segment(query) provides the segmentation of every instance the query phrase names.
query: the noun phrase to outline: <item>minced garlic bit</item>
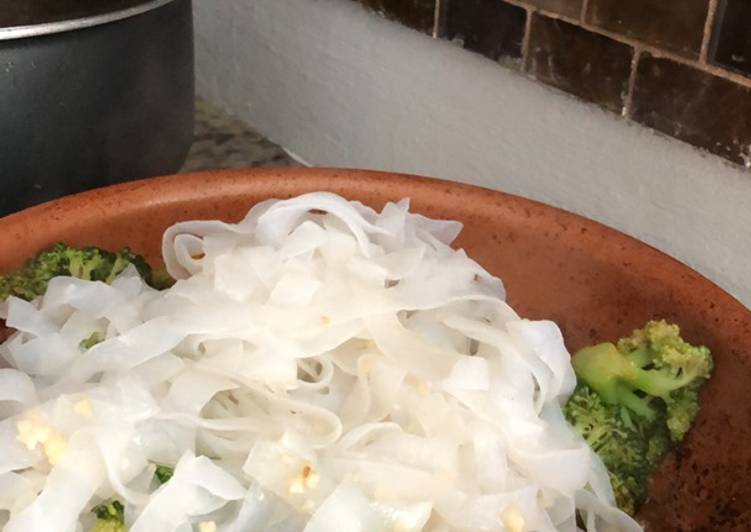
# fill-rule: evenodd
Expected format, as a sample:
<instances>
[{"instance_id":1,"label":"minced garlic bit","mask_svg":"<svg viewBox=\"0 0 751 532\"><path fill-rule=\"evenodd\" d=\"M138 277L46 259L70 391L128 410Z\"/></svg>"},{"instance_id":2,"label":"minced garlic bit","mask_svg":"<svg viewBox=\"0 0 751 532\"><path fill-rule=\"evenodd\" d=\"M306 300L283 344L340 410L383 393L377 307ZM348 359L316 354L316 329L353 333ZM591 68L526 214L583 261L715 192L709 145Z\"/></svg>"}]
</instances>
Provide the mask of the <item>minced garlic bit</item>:
<instances>
[{"instance_id":1,"label":"minced garlic bit","mask_svg":"<svg viewBox=\"0 0 751 532\"><path fill-rule=\"evenodd\" d=\"M317 486L320 481L320 476L311 465L305 465L302 470L301 474L293 477L290 483L289 490L289 494L301 494L305 492L306 488L313 489Z\"/></svg>"},{"instance_id":2,"label":"minced garlic bit","mask_svg":"<svg viewBox=\"0 0 751 532\"><path fill-rule=\"evenodd\" d=\"M67 449L67 441L58 433L53 433L43 444L44 451L51 465L55 465L60 462Z\"/></svg>"},{"instance_id":3,"label":"minced garlic bit","mask_svg":"<svg viewBox=\"0 0 751 532\"><path fill-rule=\"evenodd\" d=\"M64 454L67 448L67 443L63 436L42 420L34 418L22 419L16 422L17 431L17 439L22 443L30 450L34 450L38 445L42 446L45 454L50 464L54 465L58 463Z\"/></svg>"},{"instance_id":4,"label":"minced garlic bit","mask_svg":"<svg viewBox=\"0 0 751 532\"><path fill-rule=\"evenodd\" d=\"M510 506L502 513L502 519L504 526L508 532L524 532L526 523L524 518L520 511L514 506Z\"/></svg>"},{"instance_id":5,"label":"minced garlic bit","mask_svg":"<svg viewBox=\"0 0 751 532\"><path fill-rule=\"evenodd\" d=\"M323 325L327 325L331 324L331 320L332 321L330 317L326 315L322 315L324 316L321 316L320 320Z\"/></svg>"},{"instance_id":6,"label":"minced garlic bit","mask_svg":"<svg viewBox=\"0 0 751 532\"><path fill-rule=\"evenodd\" d=\"M306 465L303 469L302 477L303 477L306 488L314 489L318 484L320 480L320 475L316 472L312 466Z\"/></svg>"},{"instance_id":7,"label":"minced garlic bit","mask_svg":"<svg viewBox=\"0 0 751 532\"><path fill-rule=\"evenodd\" d=\"M216 521L207 521L199 523L198 529L199 527L199 532L216 532L217 530L217 526L215 522Z\"/></svg>"},{"instance_id":8,"label":"minced garlic bit","mask_svg":"<svg viewBox=\"0 0 751 532\"><path fill-rule=\"evenodd\" d=\"M88 399L82 399L74 404L73 409L75 413L84 417L92 417L93 413L93 407L91 403Z\"/></svg>"},{"instance_id":9,"label":"minced garlic bit","mask_svg":"<svg viewBox=\"0 0 751 532\"><path fill-rule=\"evenodd\" d=\"M417 391L419 395L423 397L427 397L430 393L430 388L429 384L424 381L420 380L417 385Z\"/></svg>"},{"instance_id":10,"label":"minced garlic bit","mask_svg":"<svg viewBox=\"0 0 751 532\"><path fill-rule=\"evenodd\" d=\"M34 450L39 443L42 443L48 439L51 434L52 430L50 427L42 422L35 419L22 419L17 421L16 425L17 429L17 439L25 445L28 450Z\"/></svg>"}]
</instances>

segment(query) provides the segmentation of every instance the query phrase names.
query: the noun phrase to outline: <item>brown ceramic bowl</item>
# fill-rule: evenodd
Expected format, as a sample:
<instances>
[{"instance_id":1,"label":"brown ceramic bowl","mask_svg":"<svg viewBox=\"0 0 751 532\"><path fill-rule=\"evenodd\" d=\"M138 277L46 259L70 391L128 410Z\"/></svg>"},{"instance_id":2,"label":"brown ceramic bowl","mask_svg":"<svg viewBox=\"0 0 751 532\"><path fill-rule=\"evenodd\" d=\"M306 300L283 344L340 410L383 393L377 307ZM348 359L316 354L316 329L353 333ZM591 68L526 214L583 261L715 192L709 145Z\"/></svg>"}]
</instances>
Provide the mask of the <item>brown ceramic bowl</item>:
<instances>
[{"instance_id":1,"label":"brown ceramic bowl","mask_svg":"<svg viewBox=\"0 0 751 532\"><path fill-rule=\"evenodd\" d=\"M457 244L505 282L511 304L525 317L553 319L561 326L571 351L586 344L618 338L653 318L665 318L680 324L688 341L709 345L716 357L716 375L704 389L700 416L681 449L666 459L654 477L650 500L640 516L651 531L751 531L751 313L736 300L687 267L644 244L594 222L554 208L506 194L459 184L410 176L361 171L289 168L214 172L134 182L71 196L0 219L0 272L12 270L41 249L57 241L110 248L128 246L153 261L159 261L161 235L169 225L181 220L206 218L236 221L256 202L269 198L284 198L313 190L329 190L380 208L386 201L411 197L413 209L431 217L457 219L466 225Z\"/></svg>"}]
</instances>

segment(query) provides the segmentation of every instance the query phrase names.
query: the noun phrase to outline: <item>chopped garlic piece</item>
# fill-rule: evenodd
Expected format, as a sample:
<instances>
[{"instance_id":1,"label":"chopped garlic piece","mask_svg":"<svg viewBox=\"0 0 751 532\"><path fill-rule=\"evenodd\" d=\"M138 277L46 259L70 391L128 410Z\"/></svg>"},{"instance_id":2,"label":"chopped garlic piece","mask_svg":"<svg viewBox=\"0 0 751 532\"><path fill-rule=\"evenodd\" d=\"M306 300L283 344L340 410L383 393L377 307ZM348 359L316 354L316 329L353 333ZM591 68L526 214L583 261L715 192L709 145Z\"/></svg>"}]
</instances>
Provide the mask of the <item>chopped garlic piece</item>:
<instances>
[{"instance_id":1,"label":"chopped garlic piece","mask_svg":"<svg viewBox=\"0 0 751 532\"><path fill-rule=\"evenodd\" d=\"M50 463L54 466L61 459L67 448L67 443L63 436L57 432L43 420L32 418L19 420L16 424L17 432L17 439L22 443L30 450L36 449L38 445L42 446L45 454Z\"/></svg>"},{"instance_id":2,"label":"chopped garlic piece","mask_svg":"<svg viewBox=\"0 0 751 532\"><path fill-rule=\"evenodd\" d=\"M50 464L55 465L61 460L67 449L67 442L60 434L54 433L51 437L44 442L43 447L46 455Z\"/></svg>"},{"instance_id":3,"label":"chopped garlic piece","mask_svg":"<svg viewBox=\"0 0 751 532\"><path fill-rule=\"evenodd\" d=\"M320 476L311 465L305 465L302 470L301 474L294 477L291 480L289 488L289 493L295 495L304 493L307 488L314 489L320 483Z\"/></svg>"},{"instance_id":4,"label":"chopped garlic piece","mask_svg":"<svg viewBox=\"0 0 751 532\"><path fill-rule=\"evenodd\" d=\"M17 439L23 443L30 450L35 449L38 444L43 443L50 437L52 430L46 423L37 419L26 419L17 421L16 425L18 434Z\"/></svg>"},{"instance_id":5,"label":"chopped garlic piece","mask_svg":"<svg viewBox=\"0 0 751 532\"><path fill-rule=\"evenodd\" d=\"M215 522L216 521L207 521L199 523L199 532L216 532L217 530L217 526Z\"/></svg>"},{"instance_id":6,"label":"chopped garlic piece","mask_svg":"<svg viewBox=\"0 0 751 532\"><path fill-rule=\"evenodd\" d=\"M511 506L504 511L502 515L502 520L505 527L508 532L524 532L526 523L524 518L518 508Z\"/></svg>"}]
</instances>

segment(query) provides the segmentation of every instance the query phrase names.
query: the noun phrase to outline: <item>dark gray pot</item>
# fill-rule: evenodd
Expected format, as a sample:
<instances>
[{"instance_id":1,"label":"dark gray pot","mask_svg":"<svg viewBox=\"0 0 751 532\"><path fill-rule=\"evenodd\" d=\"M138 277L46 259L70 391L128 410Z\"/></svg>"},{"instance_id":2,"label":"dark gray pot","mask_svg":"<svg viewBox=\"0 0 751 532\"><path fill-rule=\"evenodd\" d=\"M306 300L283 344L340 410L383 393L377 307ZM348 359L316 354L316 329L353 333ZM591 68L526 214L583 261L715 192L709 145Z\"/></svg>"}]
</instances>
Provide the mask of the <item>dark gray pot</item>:
<instances>
[{"instance_id":1,"label":"dark gray pot","mask_svg":"<svg viewBox=\"0 0 751 532\"><path fill-rule=\"evenodd\" d=\"M126 180L171 173L179 169L193 140L194 82L192 8L190 0L139 1L135 0L4 0L10 5L0 6L0 216L66 194Z\"/></svg>"}]
</instances>

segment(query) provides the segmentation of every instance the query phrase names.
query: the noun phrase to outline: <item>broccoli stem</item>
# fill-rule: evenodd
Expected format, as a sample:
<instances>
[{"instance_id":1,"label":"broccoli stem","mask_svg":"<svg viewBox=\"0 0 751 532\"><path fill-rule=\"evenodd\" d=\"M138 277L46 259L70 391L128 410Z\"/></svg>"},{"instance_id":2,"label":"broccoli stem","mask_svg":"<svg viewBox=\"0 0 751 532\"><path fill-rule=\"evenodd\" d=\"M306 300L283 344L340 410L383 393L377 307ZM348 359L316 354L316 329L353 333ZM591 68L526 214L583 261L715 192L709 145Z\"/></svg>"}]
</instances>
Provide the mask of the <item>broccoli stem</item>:
<instances>
[{"instance_id":1,"label":"broccoli stem","mask_svg":"<svg viewBox=\"0 0 751 532\"><path fill-rule=\"evenodd\" d=\"M610 404L622 404L638 415L645 418L650 421L654 420L656 416L656 411L649 405L649 399L637 396L632 390L622 385L618 384L616 387L616 400Z\"/></svg>"}]
</instances>

